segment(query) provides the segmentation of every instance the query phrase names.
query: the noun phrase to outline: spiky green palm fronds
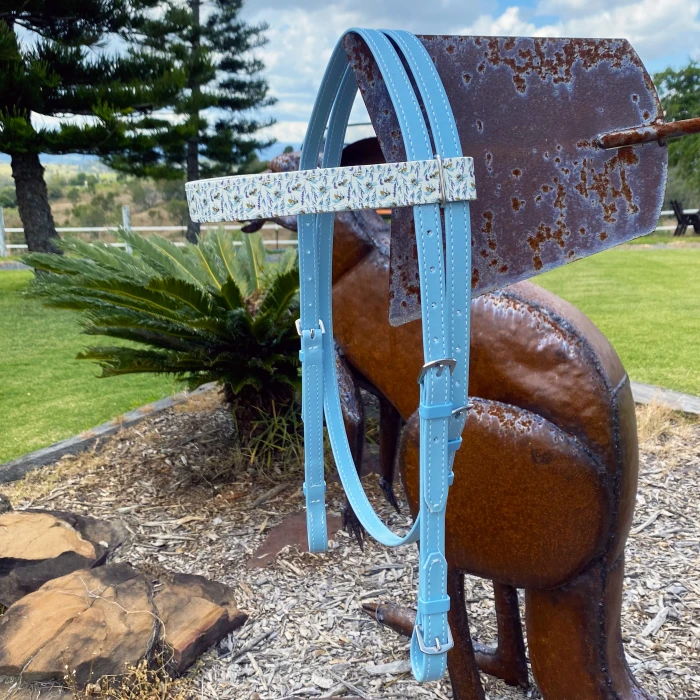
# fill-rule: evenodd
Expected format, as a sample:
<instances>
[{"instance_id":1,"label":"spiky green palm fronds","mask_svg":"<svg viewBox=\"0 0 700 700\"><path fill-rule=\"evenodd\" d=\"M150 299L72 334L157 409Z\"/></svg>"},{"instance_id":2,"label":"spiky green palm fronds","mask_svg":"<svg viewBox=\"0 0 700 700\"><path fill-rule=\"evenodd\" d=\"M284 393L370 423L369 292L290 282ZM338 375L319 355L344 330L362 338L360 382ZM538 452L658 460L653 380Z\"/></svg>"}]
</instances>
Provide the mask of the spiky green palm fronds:
<instances>
[{"instance_id":1,"label":"spiky green palm fronds","mask_svg":"<svg viewBox=\"0 0 700 700\"><path fill-rule=\"evenodd\" d=\"M222 229L204 236L199 245L177 246L160 236L145 238L124 230L120 235L135 253L103 244L66 240L60 244L67 255L29 254L24 262L45 273L36 276L29 293L41 298L46 305L80 311L83 333L130 341L129 345L109 345L89 348L77 357L99 363L103 377L146 372L173 374L192 388L211 381L221 382L239 407L261 408L271 401L290 401L298 384L298 340L293 322L298 316L298 271L294 249L275 264L267 262L261 236L227 232Z\"/></svg>"}]
</instances>

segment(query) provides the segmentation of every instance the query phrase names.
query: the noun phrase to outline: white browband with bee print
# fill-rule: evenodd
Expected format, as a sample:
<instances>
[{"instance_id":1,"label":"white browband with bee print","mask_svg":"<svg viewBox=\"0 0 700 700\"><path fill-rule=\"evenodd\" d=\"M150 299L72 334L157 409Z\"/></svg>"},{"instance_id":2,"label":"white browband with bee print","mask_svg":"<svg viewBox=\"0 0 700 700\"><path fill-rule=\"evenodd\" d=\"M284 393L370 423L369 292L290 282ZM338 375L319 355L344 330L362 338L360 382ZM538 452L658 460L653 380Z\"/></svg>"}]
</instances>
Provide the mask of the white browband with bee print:
<instances>
[{"instance_id":1,"label":"white browband with bee print","mask_svg":"<svg viewBox=\"0 0 700 700\"><path fill-rule=\"evenodd\" d=\"M377 209L472 200L476 198L473 161L469 156L431 160L329 168L254 175L232 176L190 182L185 185L191 218L197 222L241 221L282 216L366 209Z\"/></svg>"}]
</instances>

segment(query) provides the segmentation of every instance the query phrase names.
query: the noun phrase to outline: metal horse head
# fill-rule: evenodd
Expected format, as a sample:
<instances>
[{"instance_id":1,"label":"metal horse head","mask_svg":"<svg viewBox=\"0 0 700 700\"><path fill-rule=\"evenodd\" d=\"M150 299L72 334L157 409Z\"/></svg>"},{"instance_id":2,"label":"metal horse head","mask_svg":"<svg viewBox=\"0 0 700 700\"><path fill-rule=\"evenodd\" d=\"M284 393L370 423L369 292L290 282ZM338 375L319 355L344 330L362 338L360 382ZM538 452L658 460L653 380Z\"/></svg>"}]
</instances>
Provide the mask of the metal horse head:
<instances>
[{"instance_id":1,"label":"metal horse head","mask_svg":"<svg viewBox=\"0 0 700 700\"><path fill-rule=\"evenodd\" d=\"M626 40L509 38L445 36L419 36L432 58L446 90L456 121L464 154L474 158L478 200L472 203L472 288L475 295L511 284L655 230L664 195L668 157L663 138L700 130L700 118L665 125L657 91L637 54ZM354 34L347 36L344 45L387 162L406 160L399 125L379 70L362 39ZM420 317L420 296L412 210L405 208L392 211L390 319L395 326Z\"/></svg>"}]
</instances>

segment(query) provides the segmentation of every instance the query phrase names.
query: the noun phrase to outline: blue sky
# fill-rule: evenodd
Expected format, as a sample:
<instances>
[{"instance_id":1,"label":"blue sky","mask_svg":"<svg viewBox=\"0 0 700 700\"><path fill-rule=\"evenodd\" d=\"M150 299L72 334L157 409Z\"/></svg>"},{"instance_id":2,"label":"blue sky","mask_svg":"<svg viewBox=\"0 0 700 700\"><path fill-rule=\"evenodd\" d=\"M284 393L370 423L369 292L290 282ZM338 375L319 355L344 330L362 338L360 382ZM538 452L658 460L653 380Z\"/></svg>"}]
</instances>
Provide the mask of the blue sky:
<instances>
[{"instance_id":1,"label":"blue sky","mask_svg":"<svg viewBox=\"0 0 700 700\"><path fill-rule=\"evenodd\" d=\"M623 37L630 41L652 74L668 66L681 67L691 58L700 59L700 0L520 0L471 0L334 0L247 0L243 13L248 22L267 22L269 43L260 51L272 92L279 102L264 113L278 122L269 131L279 142L261 155L266 158L276 154L286 145L299 146L303 138L317 88L334 45L345 30L353 26L402 28L417 33L511 36ZM368 118L359 98L350 121L365 122ZM348 139L353 140L372 134L371 128L359 127L349 130ZM8 159L0 155L0 163Z\"/></svg>"},{"instance_id":2,"label":"blue sky","mask_svg":"<svg viewBox=\"0 0 700 700\"><path fill-rule=\"evenodd\" d=\"M269 43L261 53L266 63L269 82L278 102L269 112L278 121L271 131L281 145L301 143L316 90L332 48L345 29L354 26L403 28L418 33L503 35L524 36L620 37L629 39L651 73L669 66L680 67L691 57L700 59L700 0L526 0L519 2L504 0L476 0L468 3L461 0L341 0L330 3L325 0L249 0L244 11L246 20L268 22ZM366 118L361 105L357 104L351 120L363 122ZM365 136L365 130L358 128L349 137Z\"/></svg>"}]
</instances>

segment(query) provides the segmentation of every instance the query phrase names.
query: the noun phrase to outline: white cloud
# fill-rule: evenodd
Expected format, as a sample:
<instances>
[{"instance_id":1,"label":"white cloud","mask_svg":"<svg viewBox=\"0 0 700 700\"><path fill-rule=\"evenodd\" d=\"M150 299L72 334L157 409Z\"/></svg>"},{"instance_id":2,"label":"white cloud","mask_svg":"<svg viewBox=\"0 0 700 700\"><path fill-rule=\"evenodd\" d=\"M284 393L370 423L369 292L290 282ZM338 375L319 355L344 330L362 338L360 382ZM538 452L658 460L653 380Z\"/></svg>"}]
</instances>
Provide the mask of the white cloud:
<instances>
[{"instance_id":1,"label":"white cloud","mask_svg":"<svg viewBox=\"0 0 700 700\"><path fill-rule=\"evenodd\" d=\"M696 0L639 0L625 3L602 0L542 0L528 18L520 7L510 6L498 16L484 15L461 31L465 34L505 35L509 36L524 35L550 37L627 38L644 61L660 59L667 55L690 54L697 50L700 33L700 2ZM556 23L537 25L536 18L542 14L550 14L556 11L561 15Z\"/></svg>"},{"instance_id":2,"label":"white cloud","mask_svg":"<svg viewBox=\"0 0 700 700\"><path fill-rule=\"evenodd\" d=\"M388 26L408 29L417 33L471 34L504 36L621 37L629 40L645 62L654 62L653 70L659 69L671 58L693 55L700 59L700 0L537 0L534 7L523 7L516 4L498 6L498 0L483 0L467 4L459 0L330 0L293 0L259 0L246 5L245 16L247 21L268 23L268 45L261 50L272 92L279 102L267 112L279 121L269 132L283 144L301 142L322 75L333 48L344 31L353 26L381 27ZM357 103L350 121L367 121L366 110ZM348 138L361 138L372 131L358 128L351 131Z\"/></svg>"},{"instance_id":3,"label":"white cloud","mask_svg":"<svg viewBox=\"0 0 700 700\"><path fill-rule=\"evenodd\" d=\"M459 30L456 34L463 35L508 36L534 36L537 29L536 25L522 18L519 7L512 6L507 8L502 14L497 17L489 15L482 15L472 24Z\"/></svg>"}]
</instances>

